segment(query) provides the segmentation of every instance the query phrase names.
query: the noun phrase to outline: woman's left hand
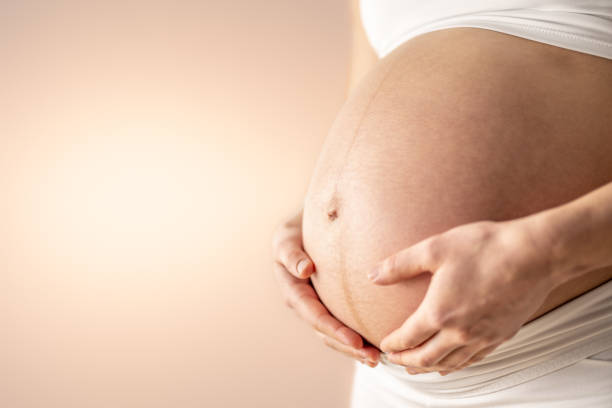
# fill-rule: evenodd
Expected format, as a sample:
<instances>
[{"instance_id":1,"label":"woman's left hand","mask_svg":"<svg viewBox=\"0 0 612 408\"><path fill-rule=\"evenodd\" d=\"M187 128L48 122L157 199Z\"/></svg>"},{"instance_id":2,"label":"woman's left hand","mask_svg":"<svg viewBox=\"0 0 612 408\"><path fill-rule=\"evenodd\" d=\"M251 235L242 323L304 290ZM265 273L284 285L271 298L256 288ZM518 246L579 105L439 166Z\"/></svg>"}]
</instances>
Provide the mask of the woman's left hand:
<instances>
[{"instance_id":1,"label":"woman's left hand","mask_svg":"<svg viewBox=\"0 0 612 408\"><path fill-rule=\"evenodd\" d=\"M387 335L380 343L391 362L405 366L407 371L413 374L436 371L443 375L462 368L482 359L502 343L514 336L519 329L539 308L555 286L551 274L550 247L541 235L536 235L527 218L501 222L481 221L459 226L426 239L385 259L372 270L369 276L376 284L387 285L412 278L421 273L431 273L432 277L425 297L415 312L396 330Z\"/></svg>"}]
</instances>

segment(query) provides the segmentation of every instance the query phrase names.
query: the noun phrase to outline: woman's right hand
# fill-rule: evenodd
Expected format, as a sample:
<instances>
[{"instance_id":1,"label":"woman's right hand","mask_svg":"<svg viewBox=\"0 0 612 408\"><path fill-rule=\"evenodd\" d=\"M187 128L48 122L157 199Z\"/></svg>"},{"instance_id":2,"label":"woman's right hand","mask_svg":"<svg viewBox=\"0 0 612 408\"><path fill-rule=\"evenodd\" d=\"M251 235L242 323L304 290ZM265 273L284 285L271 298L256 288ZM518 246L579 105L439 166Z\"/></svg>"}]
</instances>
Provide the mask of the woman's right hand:
<instances>
[{"instance_id":1,"label":"woman's right hand","mask_svg":"<svg viewBox=\"0 0 612 408\"><path fill-rule=\"evenodd\" d=\"M376 366L380 356L380 352L372 346L364 346L364 342L360 335L333 317L322 303L310 282L309 278L315 271L314 264L302 247L302 212L281 224L276 230L273 237L274 272L287 306L295 310L300 317L313 327L326 345L372 367Z\"/></svg>"}]
</instances>

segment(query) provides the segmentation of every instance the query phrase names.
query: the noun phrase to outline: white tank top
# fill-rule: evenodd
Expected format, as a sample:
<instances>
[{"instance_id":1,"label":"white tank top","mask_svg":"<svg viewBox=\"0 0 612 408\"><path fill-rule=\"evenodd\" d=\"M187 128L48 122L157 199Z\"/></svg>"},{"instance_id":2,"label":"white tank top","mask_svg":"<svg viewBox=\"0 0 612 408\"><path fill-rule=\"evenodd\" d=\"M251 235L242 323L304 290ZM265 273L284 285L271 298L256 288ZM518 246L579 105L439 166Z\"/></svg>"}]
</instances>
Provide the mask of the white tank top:
<instances>
[{"instance_id":1,"label":"white tank top","mask_svg":"<svg viewBox=\"0 0 612 408\"><path fill-rule=\"evenodd\" d=\"M381 58L409 39L428 32L455 27L473 27L493 30L581 52L612 59L612 0L431 0L360 0L361 18L371 45Z\"/></svg>"}]
</instances>

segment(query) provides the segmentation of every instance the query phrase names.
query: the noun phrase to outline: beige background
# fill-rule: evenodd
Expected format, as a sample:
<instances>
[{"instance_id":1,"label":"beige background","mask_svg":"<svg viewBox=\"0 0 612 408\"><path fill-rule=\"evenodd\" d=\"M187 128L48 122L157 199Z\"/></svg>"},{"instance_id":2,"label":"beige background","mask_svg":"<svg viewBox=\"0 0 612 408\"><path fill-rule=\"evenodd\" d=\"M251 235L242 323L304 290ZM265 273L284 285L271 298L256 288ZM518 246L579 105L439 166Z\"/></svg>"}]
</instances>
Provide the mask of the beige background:
<instances>
[{"instance_id":1,"label":"beige background","mask_svg":"<svg viewBox=\"0 0 612 408\"><path fill-rule=\"evenodd\" d=\"M0 2L0 406L9 408L210 407L347 407L353 362L325 347L309 328L284 307L271 272L270 236L278 221L299 207L322 142L344 95L349 51L348 14L344 1L144 1L23 0Z\"/></svg>"}]
</instances>

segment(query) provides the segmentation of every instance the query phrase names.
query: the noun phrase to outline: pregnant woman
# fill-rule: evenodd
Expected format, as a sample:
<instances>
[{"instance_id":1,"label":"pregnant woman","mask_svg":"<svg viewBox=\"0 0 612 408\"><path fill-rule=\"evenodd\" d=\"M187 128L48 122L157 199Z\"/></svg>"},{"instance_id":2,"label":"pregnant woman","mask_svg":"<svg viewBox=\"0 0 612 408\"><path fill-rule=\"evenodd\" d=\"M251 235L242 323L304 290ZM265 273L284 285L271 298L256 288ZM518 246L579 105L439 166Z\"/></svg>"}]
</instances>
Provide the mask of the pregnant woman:
<instances>
[{"instance_id":1,"label":"pregnant woman","mask_svg":"<svg viewBox=\"0 0 612 408\"><path fill-rule=\"evenodd\" d=\"M281 226L275 236L276 274L288 304L307 320L330 346L367 364L357 366L352 394L352 407L612 407L612 174L612 1L467 1L463 2L364 0L360 4L365 33L379 57L350 94L328 135L305 198L303 212ZM362 47L353 54L361 64L368 60Z\"/></svg>"}]
</instances>

